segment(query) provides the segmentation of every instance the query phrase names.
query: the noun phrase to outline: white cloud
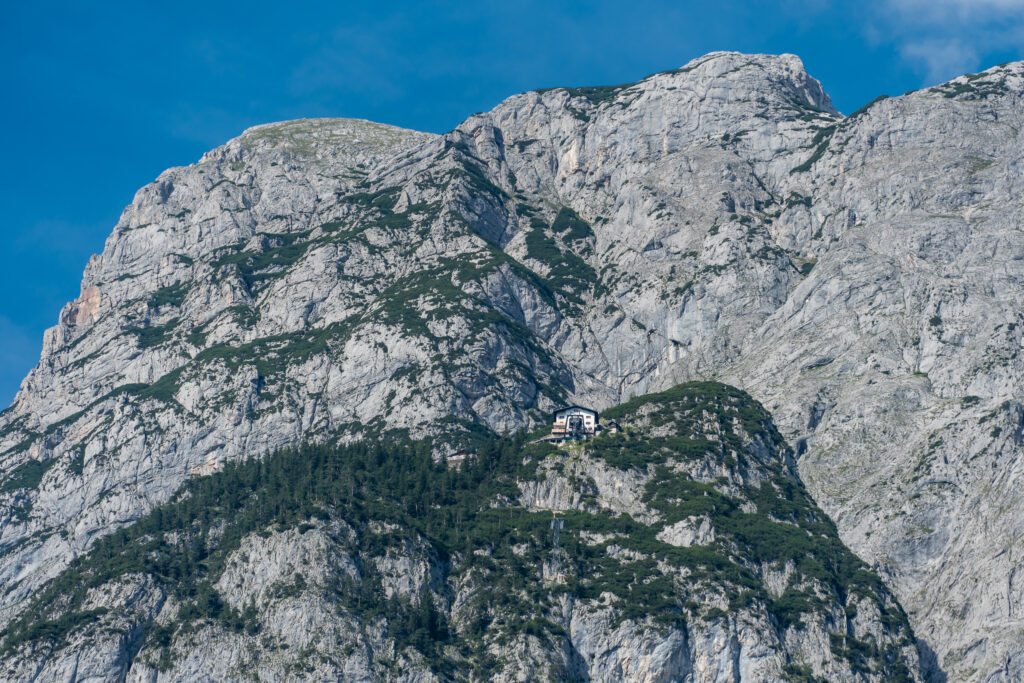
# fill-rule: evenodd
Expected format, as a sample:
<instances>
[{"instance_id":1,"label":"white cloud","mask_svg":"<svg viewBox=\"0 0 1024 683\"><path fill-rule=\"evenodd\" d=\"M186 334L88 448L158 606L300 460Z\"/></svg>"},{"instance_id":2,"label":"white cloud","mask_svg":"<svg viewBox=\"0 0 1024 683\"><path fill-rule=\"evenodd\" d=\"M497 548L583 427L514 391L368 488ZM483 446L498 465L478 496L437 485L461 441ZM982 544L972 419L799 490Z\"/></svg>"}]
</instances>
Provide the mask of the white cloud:
<instances>
[{"instance_id":1,"label":"white cloud","mask_svg":"<svg viewBox=\"0 0 1024 683\"><path fill-rule=\"evenodd\" d=\"M873 22L864 30L868 41L876 42L890 41L896 45L905 63L922 77L922 85L929 85L990 66L996 61L1004 61L1006 53L1019 53L1024 46L1024 0L875 0ZM992 59L997 53L1001 59Z\"/></svg>"},{"instance_id":2,"label":"white cloud","mask_svg":"<svg viewBox=\"0 0 1024 683\"><path fill-rule=\"evenodd\" d=\"M926 21L940 21L955 18L962 20L984 22L997 16L1019 11L1024 9L1024 0L884 0L882 4L892 11Z\"/></svg>"},{"instance_id":3,"label":"white cloud","mask_svg":"<svg viewBox=\"0 0 1024 683\"><path fill-rule=\"evenodd\" d=\"M927 40L907 43L900 47L901 56L923 68L926 84L937 84L977 69L980 63L978 52L972 47L956 39L948 41L938 40Z\"/></svg>"}]
</instances>

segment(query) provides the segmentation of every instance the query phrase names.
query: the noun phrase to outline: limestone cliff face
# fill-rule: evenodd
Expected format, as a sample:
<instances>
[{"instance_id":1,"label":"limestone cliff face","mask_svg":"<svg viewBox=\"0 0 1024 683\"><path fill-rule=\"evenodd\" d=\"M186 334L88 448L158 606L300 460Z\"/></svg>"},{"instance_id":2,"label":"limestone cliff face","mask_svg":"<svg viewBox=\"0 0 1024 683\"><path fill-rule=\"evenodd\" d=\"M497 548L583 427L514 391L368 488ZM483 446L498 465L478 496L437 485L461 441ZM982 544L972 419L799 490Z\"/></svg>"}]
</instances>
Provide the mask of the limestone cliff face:
<instances>
[{"instance_id":1,"label":"limestone cliff face","mask_svg":"<svg viewBox=\"0 0 1024 683\"><path fill-rule=\"evenodd\" d=\"M747 390L769 408L798 453L800 474L850 546L879 570L907 610L917 635L952 679L1011 680L1024 676L1020 638L1024 591L1019 575L1022 448L1021 362L1024 239L1020 230L1024 66L1013 63L873 105L843 118L797 58L715 53L629 86L548 90L517 95L441 137L352 120L303 120L254 128L189 167L169 170L140 191L85 274L81 297L66 308L11 408L0 415L2 609L9 620L23 609L29 596L101 536L167 500L197 466L211 468L301 441L353 440L386 432L460 440L473 423L500 431L538 424L545 411L568 399L607 407L637 394L696 378L718 378ZM681 539L706 535L697 521L666 533Z\"/></svg>"},{"instance_id":2,"label":"limestone cliff face","mask_svg":"<svg viewBox=\"0 0 1024 683\"><path fill-rule=\"evenodd\" d=\"M98 543L37 595L3 637L4 680L476 680L716 681L747 680L919 681L919 654L906 615L876 575L842 544L831 521L806 495L787 447L765 411L744 393L717 383L694 383L632 401L615 412L625 431L561 448L522 439L484 439L457 469L434 460L427 449L405 446L308 447L229 465L221 472L195 480L169 503Z\"/></svg>"}]
</instances>

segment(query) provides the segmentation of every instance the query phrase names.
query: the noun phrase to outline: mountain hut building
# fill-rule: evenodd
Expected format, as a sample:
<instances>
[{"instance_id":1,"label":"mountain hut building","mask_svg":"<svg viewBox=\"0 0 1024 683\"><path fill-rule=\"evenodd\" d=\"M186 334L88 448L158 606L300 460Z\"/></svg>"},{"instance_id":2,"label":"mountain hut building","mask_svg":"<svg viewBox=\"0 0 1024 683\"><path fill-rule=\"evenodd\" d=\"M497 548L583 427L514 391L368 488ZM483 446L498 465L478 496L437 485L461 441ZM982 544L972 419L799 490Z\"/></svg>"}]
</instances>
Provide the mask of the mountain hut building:
<instances>
[{"instance_id":1,"label":"mountain hut building","mask_svg":"<svg viewBox=\"0 0 1024 683\"><path fill-rule=\"evenodd\" d=\"M554 412L553 417L553 426L551 434L551 438L560 440L573 439L584 439L594 436L600 429L597 411L580 406L569 406Z\"/></svg>"}]
</instances>

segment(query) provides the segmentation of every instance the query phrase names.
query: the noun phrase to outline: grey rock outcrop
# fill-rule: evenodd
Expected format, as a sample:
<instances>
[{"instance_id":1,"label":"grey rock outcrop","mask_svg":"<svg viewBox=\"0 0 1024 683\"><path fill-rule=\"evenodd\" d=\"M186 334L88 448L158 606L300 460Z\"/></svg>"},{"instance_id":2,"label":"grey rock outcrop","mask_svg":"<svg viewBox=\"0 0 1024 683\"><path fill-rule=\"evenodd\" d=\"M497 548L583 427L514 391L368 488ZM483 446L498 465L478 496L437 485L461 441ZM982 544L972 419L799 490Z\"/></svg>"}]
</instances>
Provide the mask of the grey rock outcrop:
<instances>
[{"instance_id":1,"label":"grey rock outcrop","mask_svg":"<svg viewBox=\"0 0 1024 683\"><path fill-rule=\"evenodd\" d=\"M409 450L323 447L286 451L200 479L130 527L97 544L38 597L3 638L5 680L52 678L147 681L208 680L491 680L696 681L823 679L838 681L921 680L918 653L906 615L878 577L842 545L832 524L800 485L786 446L764 410L744 393L721 384L695 383L644 398L644 406L619 409L625 432L566 447L495 438L456 470ZM680 546L677 529L700 509L702 536ZM635 498L608 496L603 489L624 474L639 493ZM573 500L535 495L541 489L583 491ZM558 540L548 531L555 514L564 526ZM475 500L446 491L482 490ZM308 505L309 518L297 512L295 505Z\"/></svg>"},{"instance_id":2,"label":"grey rock outcrop","mask_svg":"<svg viewBox=\"0 0 1024 683\"><path fill-rule=\"evenodd\" d=\"M715 53L629 86L520 93L442 137L350 120L310 120L259 127L141 189L84 275L82 293L45 337L43 356L0 421L0 462L6 475L0 496L0 610L11 620L37 588L103 535L168 499L184 481L230 462L303 441L350 440L395 429L416 436L448 434L455 445L470 422L500 431L535 425L557 404L570 399L603 407L693 378L716 378L741 387L766 404L797 451L801 476L851 547L880 571L908 612L917 635L951 679L1006 681L1024 678L1024 582L1019 571L1022 524L1022 319L1024 239L1020 230L1024 65L1008 64L840 115L797 58ZM538 497L572 493L537 489Z\"/></svg>"}]
</instances>

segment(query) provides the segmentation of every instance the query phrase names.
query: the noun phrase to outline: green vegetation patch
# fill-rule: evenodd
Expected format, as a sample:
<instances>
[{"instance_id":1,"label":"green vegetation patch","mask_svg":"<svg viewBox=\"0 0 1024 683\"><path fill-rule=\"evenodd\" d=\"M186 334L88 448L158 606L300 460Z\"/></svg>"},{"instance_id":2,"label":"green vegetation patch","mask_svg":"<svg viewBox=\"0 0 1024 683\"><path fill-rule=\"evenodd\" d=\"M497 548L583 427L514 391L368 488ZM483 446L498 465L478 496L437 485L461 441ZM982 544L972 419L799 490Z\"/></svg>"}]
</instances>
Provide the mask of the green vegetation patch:
<instances>
[{"instance_id":1,"label":"green vegetation patch","mask_svg":"<svg viewBox=\"0 0 1024 683\"><path fill-rule=\"evenodd\" d=\"M371 193L357 193L346 196L343 200L368 208L375 208L388 212L392 211L396 204L401 191L401 186L388 187Z\"/></svg>"},{"instance_id":2,"label":"green vegetation patch","mask_svg":"<svg viewBox=\"0 0 1024 683\"><path fill-rule=\"evenodd\" d=\"M168 669L174 639L212 621L229 630L256 635L260 628L256 606L229 607L215 587L233 553L248 536L297 528L302 534L339 519L357 531L354 537L334 538L361 566L357 579L341 574L318 586L299 573L273 587L278 598L314 592L342 612L380 625L399 650L416 649L434 672L457 680L493 668L492 645L514 642L528 633L557 648L565 647L566 627L561 616L561 596L595 602L611 594L615 624L631 619L684 630L696 619L717 620L740 608L766 612L781 629L800 628L806 615L859 596L876 601L887 628L911 638L909 624L878 578L840 542L834 526L781 463L734 462L728 468L746 467L745 475L709 482L692 480L686 469L700 456L719 466L732 444L726 426L785 446L763 409L745 393L717 382L701 382L634 399L603 414L624 422L627 433L589 440L584 448L607 461L644 469L649 476L641 499L659 518L651 525L592 506L560 513L564 527L556 550L551 530L552 513L520 507L521 483L540 480L565 467L573 455L546 443L529 443L523 434L503 438L479 429L471 438L471 457L452 467L431 454L449 444L447 440L384 439L343 445L308 445L225 466L224 471L189 481L172 500L130 526L109 534L35 595L29 608L0 635L5 653L39 641L60 645L71 632L104 617L83 609L88 590L132 574L143 574L182 605L175 622L139 624L143 646L162 651L160 667ZM443 592L387 598L374 560L398 549L420 547L448 585L475 586L461 606L458 626L449 620ZM899 673L899 653L838 634L832 651L864 669L887 675ZM657 538L664 527L695 516L710 519L716 538L705 546L676 547ZM788 564L796 569L784 594L773 598L762 581L761 568L781 569ZM596 486L589 477L573 475L585 501ZM562 579L552 582L542 568L558 557ZM729 608L706 607L710 599Z\"/></svg>"},{"instance_id":3,"label":"green vegetation patch","mask_svg":"<svg viewBox=\"0 0 1024 683\"><path fill-rule=\"evenodd\" d=\"M139 326L127 328L126 332L135 336L140 349L156 347L170 339L174 331L180 322L180 318L173 318L162 325L154 326Z\"/></svg>"},{"instance_id":4,"label":"green vegetation patch","mask_svg":"<svg viewBox=\"0 0 1024 683\"><path fill-rule=\"evenodd\" d=\"M191 287L191 283L184 282L180 282L175 284L159 288L151 294L147 301L148 307L155 310L165 306L181 307L184 299Z\"/></svg>"},{"instance_id":5,"label":"green vegetation patch","mask_svg":"<svg viewBox=\"0 0 1024 683\"><path fill-rule=\"evenodd\" d=\"M639 396L620 405L602 412L602 419L621 421L635 418L645 407L643 418L651 427L659 427L671 423L682 433L702 434L705 430L696 419L709 411L726 431L731 430L731 426L736 420L749 435L764 433L777 443L782 443L782 437L775 428L767 411L746 392L726 384L708 381L684 383L665 391Z\"/></svg>"},{"instance_id":6,"label":"green vegetation patch","mask_svg":"<svg viewBox=\"0 0 1024 683\"><path fill-rule=\"evenodd\" d=\"M788 209L798 205L802 205L809 209L812 205L812 197L803 195L797 192L791 192L785 203L785 207Z\"/></svg>"},{"instance_id":7,"label":"green vegetation patch","mask_svg":"<svg viewBox=\"0 0 1024 683\"><path fill-rule=\"evenodd\" d=\"M613 102L622 92L637 84L633 83L607 86L592 86L572 88L567 87L542 89L535 91L539 93L548 92L554 90L562 90L568 93L572 97L583 97L590 101L591 104L598 106L606 102Z\"/></svg>"},{"instance_id":8,"label":"green vegetation patch","mask_svg":"<svg viewBox=\"0 0 1024 683\"><path fill-rule=\"evenodd\" d=\"M76 560L37 596L34 607L2 633L5 653L24 643L42 640L57 644L71 631L102 615L81 610L88 590L134 573L150 575L156 585L183 603L178 619L168 627L144 624L144 638L168 642L173 633L203 620L214 620L233 630L254 629L253 618L227 606L213 587L229 556L249 534L338 516L364 530L358 549L367 554L381 554L388 546L379 535L364 531L369 521L397 522L402 528L395 541L426 535L443 558L487 539L497 541L514 520L490 513L489 503L517 495L511 476L524 468L518 454L524 445L522 437L504 439L493 437L478 445L480 458L454 470L432 460L430 442L361 444L348 447L307 447L283 451L264 459L228 464L223 472L189 481L172 502L161 506L141 520L98 541L93 550ZM420 624L434 639L418 637L416 625L406 633L405 607L382 600L362 600L375 594L370 562L363 566L371 575L361 586L337 586L334 598L352 606L362 605L367 616L379 611L391 618L390 630L408 635L398 640L433 651L442 629L447 636L447 627L436 614ZM547 515L535 514L536 527L547 524Z\"/></svg>"},{"instance_id":9,"label":"green vegetation patch","mask_svg":"<svg viewBox=\"0 0 1024 683\"><path fill-rule=\"evenodd\" d=\"M802 173L810 170L811 168L824 154L829 145L831 139L836 130L836 125L831 125L819 129L812 138L811 145L815 149L810 157L803 163L791 169L790 174Z\"/></svg>"},{"instance_id":10,"label":"green vegetation patch","mask_svg":"<svg viewBox=\"0 0 1024 683\"><path fill-rule=\"evenodd\" d=\"M306 252L311 243L299 240L309 235L309 231L276 236L274 240L278 245L259 252L239 251L221 256L212 264L215 269L233 264L238 267L239 274L250 290L259 282L272 277L296 263Z\"/></svg>"},{"instance_id":11,"label":"green vegetation patch","mask_svg":"<svg viewBox=\"0 0 1024 683\"><path fill-rule=\"evenodd\" d=\"M507 193L489 179L481 165L467 159L459 168L452 169L451 173L454 178L463 178L468 184L471 190L477 194L489 196L500 202L509 198Z\"/></svg>"},{"instance_id":12,"label":"green vegetation patch","mask_svg":"<svg viewBox=\"0 0 1024 683\"><path fill-rule=\"evenodd\" d=\"M553 237L542 221L532 225L526 235L527 257L543 264L548 267L548 274L543 278L546 285L573 310L582 305L586 296L593 292L598 280L597 272L570 247L562 247ZM565 214L561 227L570 234L574 232L581 233L577 220L589 229L585 222ZM584 254L590 252L588 247L579 251Z\"/></svg>"},{"instance_id":13,"label":"green vegetation patch","mask_svg":"<svg viewBox=\"0 0 1024 683\"><path fill-rule=\"evenodd\" d=\"M369 246L366 237L367 230L378 229L405 232L414 227L414 218L427 224L438 216L439 203L422 203L409 206L406 211L399 213L393 211L401 192L401 187L393 186L370 192L355 193L341 198L358 209L353 216L324 222L319 227L322 234L312 239L313 230L289 233L263 233L259 235L268 245L260 251L244 250L245 242L225 247L212 265L216 269L234 265L251 292L265 281L277 278L305 256L310 249L328 243L343 243L358 239Z\"/></svg>"},{"instance_id":14,"label":"green vegetation patch","mask_svg":"<svg viewBox=\"0 0 1024 683\"><path fill-rule=\"evenodd\" d=\"M53 465L55 461L43 462L31 459L14 468L11 472L0 484L0 493L5 493L23 489L34 489L38 487L47 470Z\"/></svg>"},{"instance_id":15,"label":"green vegetation patch","mask_svg":"<svg viewBox=\"0 0 1024 683\"><path fill-rule=\"evenodd\" d=\"M552 230L559 235L568 243L573 243L595 237L593 231L589 223L584 220L574 211L567 207L562 207L556 216L551 226Z\"/></svg>"},{"instance_id":16,"label":"green vegetation patch","mask_svg":"<svg viewBox=\"0 0 1024 683\"><path fill-rule=\"evenodd\" d=\"M884 94L878 96L866 104L856 110L846 117L845 121L850 121L864 114L872 107L876 104L890 98L889 96Z\"/></svg>"},{"instance_id":17,"label":"green vegetation patch","mask_svg":"<svg viewBox=\"0 0 1024 683\"><path fill-rule=\"evenodd\" d=\"M711 556L702 556L700 567L716 566L720 576L727 575L739 591L732 596L736 601L763 601L782 627L801 626L801 615L823 607L815 586L822 586L843 605L853 595L872 599L891 624L910 630L904 614L892 601L887 601L881 580L842 543L831 520L815 504L801 483L787 470L781 458L786 446L764 409L746 393L727 385L713 382L693 382L663 392L642 396L602 413L602 419L620 421L626 428L623 433L596 438L587 444L588 452L616 467L651 471L655 474L646 485L643 500L652 509L658 511L666 526L693 516L707 516L715 529L717 540L712 549L727 562L746 567L752 562L765 566L792 566L795 570L786 593L773 600L758 581L726 564L715 565ZM753 465L768 476L758 484L741 485L742 498L754 504L756 511L745 511L740 499L722 493L713 484L692 480L676 471L672 463L704 459L705 469L725 466L731 479L742 481ZM747 439L757 435L775 445L780 460L755 465L747 461ZM695 558L657 548L648 537L632 535L648 554L693 568Z\"/></svg>"},{"instance_id":18,"label":"green vegetation patch","mask_svg":"<svg viewBox=\"0 0 1024 683\"><path fill-rule=\"evenodd\" d=\"M322 353L345 343L350 336L354 317L323 327L265 337L237 346L218 344L205 349L194 357L188 365L193 366L216 360L224 361L228 370L233 371L245 365L253 365L261 377L267 378L284 372L291 366L304 362L315 355ZM180 374L183 368L174 372Z\"/></svg>"},{"instance_id":19,"label":"green vegetation patch","mask_svg":"<svg viewBox=\"0 0 1024 683\"><path fill-rule=\"evenodd\" d=\"M965 75L966 82L949 82L928 89L930 93L939 94L948 99L957 98L962 96L966 99L984 99L1009 94L1011 90L1006 83L1005 77L997 78L995 74L978 73Z\"/></svg>"}]
</instances>

